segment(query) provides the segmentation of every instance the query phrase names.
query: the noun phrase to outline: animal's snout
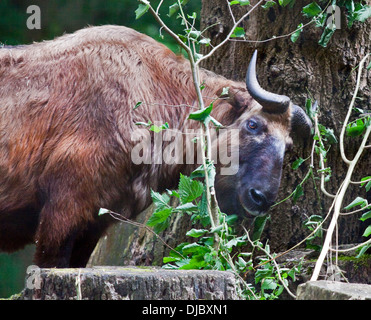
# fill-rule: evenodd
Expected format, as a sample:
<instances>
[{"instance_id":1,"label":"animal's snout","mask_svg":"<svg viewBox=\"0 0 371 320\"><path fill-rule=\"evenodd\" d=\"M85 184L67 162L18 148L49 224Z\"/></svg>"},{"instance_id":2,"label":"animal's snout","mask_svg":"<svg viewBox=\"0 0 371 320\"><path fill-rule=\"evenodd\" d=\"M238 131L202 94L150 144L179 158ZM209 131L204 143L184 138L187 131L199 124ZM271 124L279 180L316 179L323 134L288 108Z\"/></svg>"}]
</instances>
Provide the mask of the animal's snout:
<instances>
[{"instance_id":1,"label":"animal's snout","mask_svg":"<svg viewBox=\"0 0 371 320\"><path fill-rule=\"evenodd\" d=\"M240 199L242 205L247 212L254 216L260 216L265 214L269 209L273 202L272 195L267 191L262 190L257 188L250 188L245 191Z\"/></svg>"},{"instance_id":2,"label":"animal's snout","mask_svg":"<svg viewBox=\"0 0 371 320\"><path fill-rule=\"evenodd\" d=\"M255 205L257 208L262 209L258 211L264 211L267 207L267 203L268 205L267 199L263 192L262 192L259 190L252 188L249 191L249 195L252 201Z\"/></svg>"}]
</instances>

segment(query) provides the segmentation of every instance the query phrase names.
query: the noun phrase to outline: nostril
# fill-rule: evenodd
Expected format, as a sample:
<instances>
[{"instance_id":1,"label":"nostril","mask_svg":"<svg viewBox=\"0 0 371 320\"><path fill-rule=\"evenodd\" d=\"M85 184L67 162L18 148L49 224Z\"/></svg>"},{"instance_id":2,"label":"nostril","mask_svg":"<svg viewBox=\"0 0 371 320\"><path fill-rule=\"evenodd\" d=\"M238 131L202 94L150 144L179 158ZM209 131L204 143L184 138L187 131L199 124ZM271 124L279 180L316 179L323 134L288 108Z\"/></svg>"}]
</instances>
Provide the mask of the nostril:
<instances>
[{"instance_id":1,"label":"nostril","mask_svg":"<svg viewBox=\"0 0 371 320\"><path fill-rule=\"evenodd\" d=\"M260 207L261 207L265 206L267 202L266 198L262 192L258 190L254 189L250 189L250 195L252 199L255 203L257 205Z\"/></svg>"}]
</instances>

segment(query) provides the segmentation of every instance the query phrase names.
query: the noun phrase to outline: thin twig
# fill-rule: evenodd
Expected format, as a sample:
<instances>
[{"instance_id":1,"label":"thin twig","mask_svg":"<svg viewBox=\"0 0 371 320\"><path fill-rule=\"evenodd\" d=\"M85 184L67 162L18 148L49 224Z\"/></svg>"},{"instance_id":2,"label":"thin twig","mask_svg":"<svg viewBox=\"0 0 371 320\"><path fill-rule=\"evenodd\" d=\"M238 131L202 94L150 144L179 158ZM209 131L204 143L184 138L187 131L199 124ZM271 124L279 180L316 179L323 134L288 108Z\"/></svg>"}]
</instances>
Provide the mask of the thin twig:
<instances>
[{"instance_id":1,"label":"thin twig","mask_svg":"<svg viewBox=\"0 0 371 320\"><path fill-rule=\"evenodd\" d=\"M237 21L234 24L231 29L231 30L224 40L222 41L217 45L207 54L200 58L196 63L197 65L201 63L200 62L208 58L213 55L216 50L217 50L230 40L231 36L233 35L234 31L238 25L256 9L263 1L264 0L260 0L246 13Z\"/></svg>"},{"instance_id":2,"label":"thin twig","mask_svg":"<svg viewBox=\"0 0 371 320\"><path fill-rule=\"evenodd\" d=\"M350 181L351 184L361 184L366 183L370 181L371 181L371 177L370 179L366 179L368 180L353 182L355 181Z\"/></svg>"},{"instance_id":3,"label":"thin twig","mask_svg":"<svg viewBox=\"0 0 371 320\"><path fill-rule=\"evenodd\" d=\"M287 34L278 36L274 36L270 38L264 40L260 40L236 39L230 39L230 41L237 42L256 43L265 43L270 41L284 38L288 37L292 35L298 31L303 29L309 25L316 21L316 17L314 17L307 23L298 28L291 32ZM331 3L331 1L329 1L325 7L319 14L320 15L327 11L327 9Z\"/></svg>"},{"instance_id":4,"label":"thin twig","mask_svg":"<svg viewBox=\"0 0 371 320\"><path fill-rule=\"evenodd\" d=\"M330 247L330 251L343 252L343 253L355 250L359 248L368 244L371 244L371 239L368 239L368 240L353 247L345 249L334 249Z\"/></svg>"},{"instance_id":5,"label":"thin twig","mask_svg":"<svg viewBox=\"0 0 371 320\"><path fill-rule=\"evenodd\" d=\"M106 209L107 211L107 213L109 213L111 217L119 221L135 226L141 228L143 228L153 234L157 238L168 248L176 253L184 259L186 258L179 252L166 243L159 235L146 225L138 222L133 221L125 217L118 213Z\"/></svg>"}]
</instances>

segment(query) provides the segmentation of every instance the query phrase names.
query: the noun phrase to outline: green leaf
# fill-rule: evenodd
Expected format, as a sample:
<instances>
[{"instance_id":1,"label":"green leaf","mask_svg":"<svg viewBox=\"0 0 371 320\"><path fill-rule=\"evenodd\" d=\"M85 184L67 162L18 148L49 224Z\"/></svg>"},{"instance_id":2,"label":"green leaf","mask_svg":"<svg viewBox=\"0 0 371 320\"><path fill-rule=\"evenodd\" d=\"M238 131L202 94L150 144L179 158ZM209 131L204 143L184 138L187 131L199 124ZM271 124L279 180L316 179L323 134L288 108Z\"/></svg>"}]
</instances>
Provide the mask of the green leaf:
<instances>
[{"instance_id":1,"label":"green leaf","mask_svg":"<svg viewBox=\"0 0 371 320\"><path fill-rule=\"evenodd\" d=\"M169 11L168 16L170 17L174 15L179 9L179 4L177 3L172 4L174 5L169 6Z\"/></svg>"},{"instance_id":2,"label":"green leaf","mask_svg":"<svg viewBox=\"0 0 371 320\"><path fill-rule=\"evenodd\" d=\"M316 100L314 103L313 105L311 99L306 99L305 105L306 113L308 114L311 119L313 119L318 109L318 104Z\"/></svg>"},{"instance_id":3,"label":"green leaf","mask_svg":"<svg viewBox=\"0 0 371 320\"><path fill-rule=\"evenodd\" d=\"M346 129L347 135L353 137L361 135L365 131L366 127L366 125L363 121L362 119L357 119L356 121L349 124L348 125Z\"/></svg>"},{"instance_id":4,"label":"green leaf","mask_svg":"<svg viewBox=\"0 0 371 320\"><path fill-rule=\"evenodd\" d=\"M154 132L157 133L162 132L160 131L165 130L169 128L169 124L166 122L167 123L160 125L162 126L158 126L153 124L150 128L149 130Z\"/></svg>"},{"instance_id":5,"label":"green leaf","mask_svg":"<svg viewBox=\"0 0 371 320\"><path fill-rule=\"evenodd\" d=\"M213 104L210 104L208 107L201 110L196 111L194 112L189 115L188 119L190 119L198 121L203 122L209 117L213 107Z\"/></svg>"},{"instance_id":6,"label":"green leaf","mask_svg":"<svg viewBox=\"0 0 371 320\"><path fill-rule=\"evenodd\" d=\"M303 30L303 23L300 23L298 26L296 31L292 34L290 38L293 43L295 43L299 37Z\"/></svg>"},{"instance_id":7,"label":"green leaf","mask_svg":"<svg viewBox=\"0 0 371 320\"><path fill-rule=\"evenodd\" d=\"M301 185L298 185L295 189L293 193L293 200L292 200L294 204L295 204L300 197L304 195L303 189Z\"/></svg>"},{"instance_id":8,"label":"green leaf","mask_svg":"<svg viewBox=\"0 0 371 320\"><path fill-rule=\"evenodd\" d=\"M198 207L192 203L190 202L188 202L184 204L176 207L175 210L178 211L184 211L184 212L188 211L193 212L198 210Z\"/></svg>"},{"instance_id":9,"label":"green leaf","mask_svg":"<svg viewBox=\"0 0 371 320\"><path fill-rule=\"evenodd\" d=\"M323 47L327 47L327 45L329 42L332 36L336 30L336 25L334 24L330 25L327 25L324 30L318 43Z\"/></svg>"},{"instance_id":10,"label":"green leaf","mask_svg":"<svg viewBox=\"0 0 371 320\"><path fill-rule=\"evenodd\" d=\"M264 8L262 9L268 9L274 6L275 4L276 6L276 2L274 1L266 1L266 3L260 7Z\"/></svg>"},{"instance_id":11,"label":"green leaf","mask_svg":"<svg viewBox=\"0 0 371 320\"><path fill-rule=\"evenodd\" d=\"M148 218L147 224L148 226L155 227L160 224L164 222L168 219L172 212L172 208L166 208L164 209L159 211L155 211L149 219ZM159 231L163 231L167 226L163 225L159 227L159 229L155 232Z\"/></svg>"},{"instance_id":12,"label":"green leaf","mask_svg":"<svg viewBox=\"0 0 371 320\"><path fill-rule=\"evenodd\" d=\"M196 238L203 236L204 234L208 232L208 230L204 229L193 229L189 230L186 234L188 236L190 236Z\"/></svg>"},{"instance_id":13,"label":"green leaf","mask_svg":"<svg viewBox=\"0 0 371 320\"><path fill-rule=\"evenodd\" d=\"M272 278L266 278L262 281L261 288L263 290L272 290L276 289L278 285L276 281Z\"/></svg>"},{"instance_id":14,"label":"green leaf","mask_svg":"<svg viewBox=\"0 0 371 320\"><path fill-rule=\"evenodd\" d=\"M217 121L214 117L210 116L210 120L214 125L217 129L225 127L221 124L221 123Z\"/></svg>"},{"instance_id":15,"label":"green leaf","mask_svg":"<svg viewBox=\"0 0 371 320\"><path fill-rule=\"evenodd\" d=\"M365 190L366 188L366 192L369 192L371 188L371 181L369 181L366 185Z\"/></svg>"},{"instance_id":16,"label":"green leaf","mask_svg":"<svg viewBox=\"0 0 371 320\"><path fill-rule=\"evenodd\" d=\"M242 37L246 36L245 35L245 31L244 28L240 27L236 27L232 35L231 34L231 38Z\"/></svg>"},{"instance_id":17,"label":"green leaf","mask_svg":"<svg viewBox=\"0 0 371 320\"><path fill-rule=\"evenodd\" d=\"M230 1L229 4L232 5L238 4L242 6L249 5L250 5L250 1L246 0L232 0L234 1Z\"/></svg>"},{"instance_id":18,"label":"green leaf","mask_svg":"<svg viewBox=\"0 0 371 320\"><path fill-rule=\"evenodd\" d=\"M209 38L204 38L202 39L197 43L202 44L203 44L207 46L209 46L211 42L211 39Z\"/></svg>"},{"instance_id":19,"label":"green leaf","mask_svg":"<svg viewBox=\"0 0 371 320\"><path fill-rule=\"evenodd\" d=\"M298 159L294 161L292 165L292 169L294 170L298 169L301 164L305 162L305 160L303 158L299 157Z\"/></svg>"},{"instance_id":20,"label":"green leaf","mask_svg":"<svg viewBox=\"0 0 371 320\"><path fill-rule=\"evenodd\" d=\"M143 102L139 102L134 106L133 110L137 109L142 103Z\"/></svg>"},{"instance_id":21,"label":"green leaf","mask_svg":"<svg viewBox=\"0 0 371 320\"><path fill-rule=\"evenodd\" d=\"M173 5L169 6L169 12L168 16L170 17L174 15L179 9L179 5L176 1ZM186 5L189 1L190 0L184 0L181 2L181 6L182 6Z\"/></svg>"},{"instance_id":22,"label":"green leaf","mask_svg":"<svg viewBox=\"0 0 371 320\"><path fill-rule=\"evenodd\" d=\"M360 220L363 221L364 221L371 218L371 211L369 211L365 213L361 216Z\"/></svg>"},{"instance_id":23,"label":"green leaf","mask_svg":"<svg viewBox=\"0 0 371 320\"><path fill-rule=\"evenodd\" d=\"M295 1L296 0L278 0L279 5L283 7L287 6L289 4L293 5Z\"/></svg>"},{"instance_id":24,"label":"green leaf","mask_svg":"<svg viewBox=\"0 0 371 320\"><path fill-rule=\"evenodd\" d=\"M311 18L318 15L322 10L320 6L315 2L313 2L307 5L308 6L303 7L302 11L305 17L306 16L307 18Z\"/></svg>"},{"instance_id":25,"label":"green leaf","mask_svg":"<svg viewBox=\"0 0 371 320\"><path fill-rule=\"evenodd\" d=\"M262 234L267 221L269 220L270 216L271 215L264 215L266 216L259 217L255 217L254 220L254 226L252 240L254 241L259 240Z\"/></svg>"},{"instance_id":26,"label":"green leaf","mask_svg":"<svg viewBox=\"0 0 371 320\"><path fill-rule=\"evenodd\" d=\"M349 205L344 208L344 210L348 210L352 208L357 206L361 206L362 207L367 206L367 204L368 204L366 199L359 197L356 198L356 199L352 201Z\"/></svg>"},{"instance_id":27,"label":"green leaf","mask_svg":"<svg viewBox=\"0 0 371 320\"><path fill-rule=\"evenodd\" d=\"M354 20L361 21L359 22L364 22L369 18L371 17L371 7L367 5L365 6L364 6L360 9L356 11L355 11L353 16Z\"/></svg>"},{"instance_id":28,"label":"green leaf","mask_svg":"<svg viewBox=\"0 0 371 320\"><path fill-rule=\"evenodd\" d=\"M151 191L151 196L152 200L157 208L160 209L165 208L169 208L169 207L168 203L170 199L168 195L166 194L161 194L152 190Z\"/></svg>"},{"instance_id":29,"label":"green leaf","mask_svg":"<svg viewBox=\"0 0 371 320\"><path fill-rule=\"evenodd\" d=\"M366 186L365 188L366 190L367 193L371 188L371 181L366 182L368 180L370 180L371 178L371 176L365 176L367 177L363 177L361 180L361 182L364 181L366 181L362 183L361 184L362 188L365 184Z\"/></svg>"},{"instance_id":30,"label":"green leaf","mask_svg":"<svg viewBox=\"0 0 371 320\"><path fill-rule=\"evenodd\" d=\"M181 259L178 257L163 257L163 262L164 264L172 262L178 261Z\"/></svg>"},{"instance_id":31,"label":"green leaf","mask_svg":"<svg viewBox=\"0 0 371 320\"><path fill-rule=\"evenodd\" d=\"M255 274L255 282L256 284L260 282L262 280L268 277L272 276L272 274L273 272L271 268L265 268L261 269L258 269Z\"/></svg>"},{"instance_id":32,"label":"green leaf","mask_svg":"<svg viewBox=\"0 0 371 320\"><path fill-rule=\"evenodd\" d=\"M205 247L200 245L197 243L192 243L183 247L182 251L184 255L188 254L192 254L191 253L195 254L195 253L199 254L203 254L210 251L209 250L209 249Z\"/></svg>"},{"instance_id":33,"label":"green leaf","mask_svg":"<svg viewBox=\"0 0 371 320\"><path fill-rule=\"evenodd\" d=\"M136 19L138 19L144 15L148 10L149 9L149 5L141 4L140 3L138 7L135 11L136 17Z\"/></svg>"},{"instance_id":34,"label":"green leaf","mask_svg":"<svg viewBox=\"0 0 371 320\"><path fill-rule=\"evenodd\" d=\"M356 257L357 259L361 257L365 252L366 254L366 252L371 246L371 244L367 244L367 245L362 246L357 256Z\"/></svg>"},{"instance_id":35,"label":"green leaf","mask_svg":"<svg viewBox=\"0 0 371 320\"><path fill-rule=\"evenodd\" d=\"M203 184L197 180L193 180L189 177L185 176L181 174L180 176L179 187L178 186L180 199L182 204L184 204L188 202L191 202L201 196L203 192Z\"/></svg>"},{"instance_id":36,"label":"green leaf","mask_svg":"<svg viewBox=\"0 0 371 320\"><path fill-rule=\"evenodd\" d=\"M363 235L365 237L367 237L371 235L371 225L367 227Z\"/></svg>"}]
</instances>

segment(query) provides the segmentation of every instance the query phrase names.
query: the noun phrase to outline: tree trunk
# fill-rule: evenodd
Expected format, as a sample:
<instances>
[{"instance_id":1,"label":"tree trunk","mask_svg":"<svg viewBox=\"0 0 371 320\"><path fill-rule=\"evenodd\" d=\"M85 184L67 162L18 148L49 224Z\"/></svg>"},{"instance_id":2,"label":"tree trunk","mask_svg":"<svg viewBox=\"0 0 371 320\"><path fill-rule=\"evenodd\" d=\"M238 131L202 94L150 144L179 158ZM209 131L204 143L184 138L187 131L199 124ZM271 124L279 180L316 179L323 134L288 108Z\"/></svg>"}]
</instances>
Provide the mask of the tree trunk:
<instances>
[{"instance_id":1,"label":"tree trunk","mask_svg":"<svg viewBox=\"0 0 371 320\"><path fill-rule=\"evenodd\" d=\"M319 122L327 127L332 128L338 138L355 87L357 72L353 70L364 56L371 52L371 18L363 23L355 23L351 29L348 28L345 13L341 14L341 29L336 32L325 49L318 44L322 31L313 25L306 26L296 43L292 43L289 36L265 42L249 42L229 41L211 57L205 61L203 67L235 80L244 80L248 64L254 50L258 49L258 61L257 72L261 86L269 91L289 96L294 103L304 107L306 98L311 96L318 101L320 107ZM295 205L290 199L271 210L271 219L266 229L266 235L270 240L271 246L276 252L292 247L307 234L302 222L309 216L316 214L326 215L332 200L320 194L318 180L315 189L313 181L309 180L304 186L304 196L299 199ZM263 40L287 34L295 30L299 23L310 21L302 16L301 9L311 1L296 1L293 8L276 6L266 10L259 7L240 25L246 32L246 38L250 40ZM232 22L226 0L202 1L201 29L216 24L206 32L214 45L221 42L231 30ZM309 167L308 160L296 172L291 169L292 162L299 157L306 158L311 154L311 142L306 146L295 145L294 151L287 154L284 166L281 187L278 200L286 198L303 179ZM347 168L340 156L339 145L335 143L328 155L328 165L332 170L331 181L326 184L328 191L334 193L339 188ZM341 217L339 229L339 243L359 242L364 229L359 220L360 215ZM371 69L363 73L356 107L370 110L371 94ZM369 151L365 151L352 180L359 181L362 177L371 175ZM364 188L360 189L359 185L350 189L344 202L345 205L357 196L366 197ZM359 140L346 139L345 149L347 155L351 160ZM233 5L232 9L237 18L247 10L247 6ZM203 47L204 54L211 47ZM315 163L315 171L319 168ZM258 1L250 1L254 4Z\"/></svg>"}]
</instances>

